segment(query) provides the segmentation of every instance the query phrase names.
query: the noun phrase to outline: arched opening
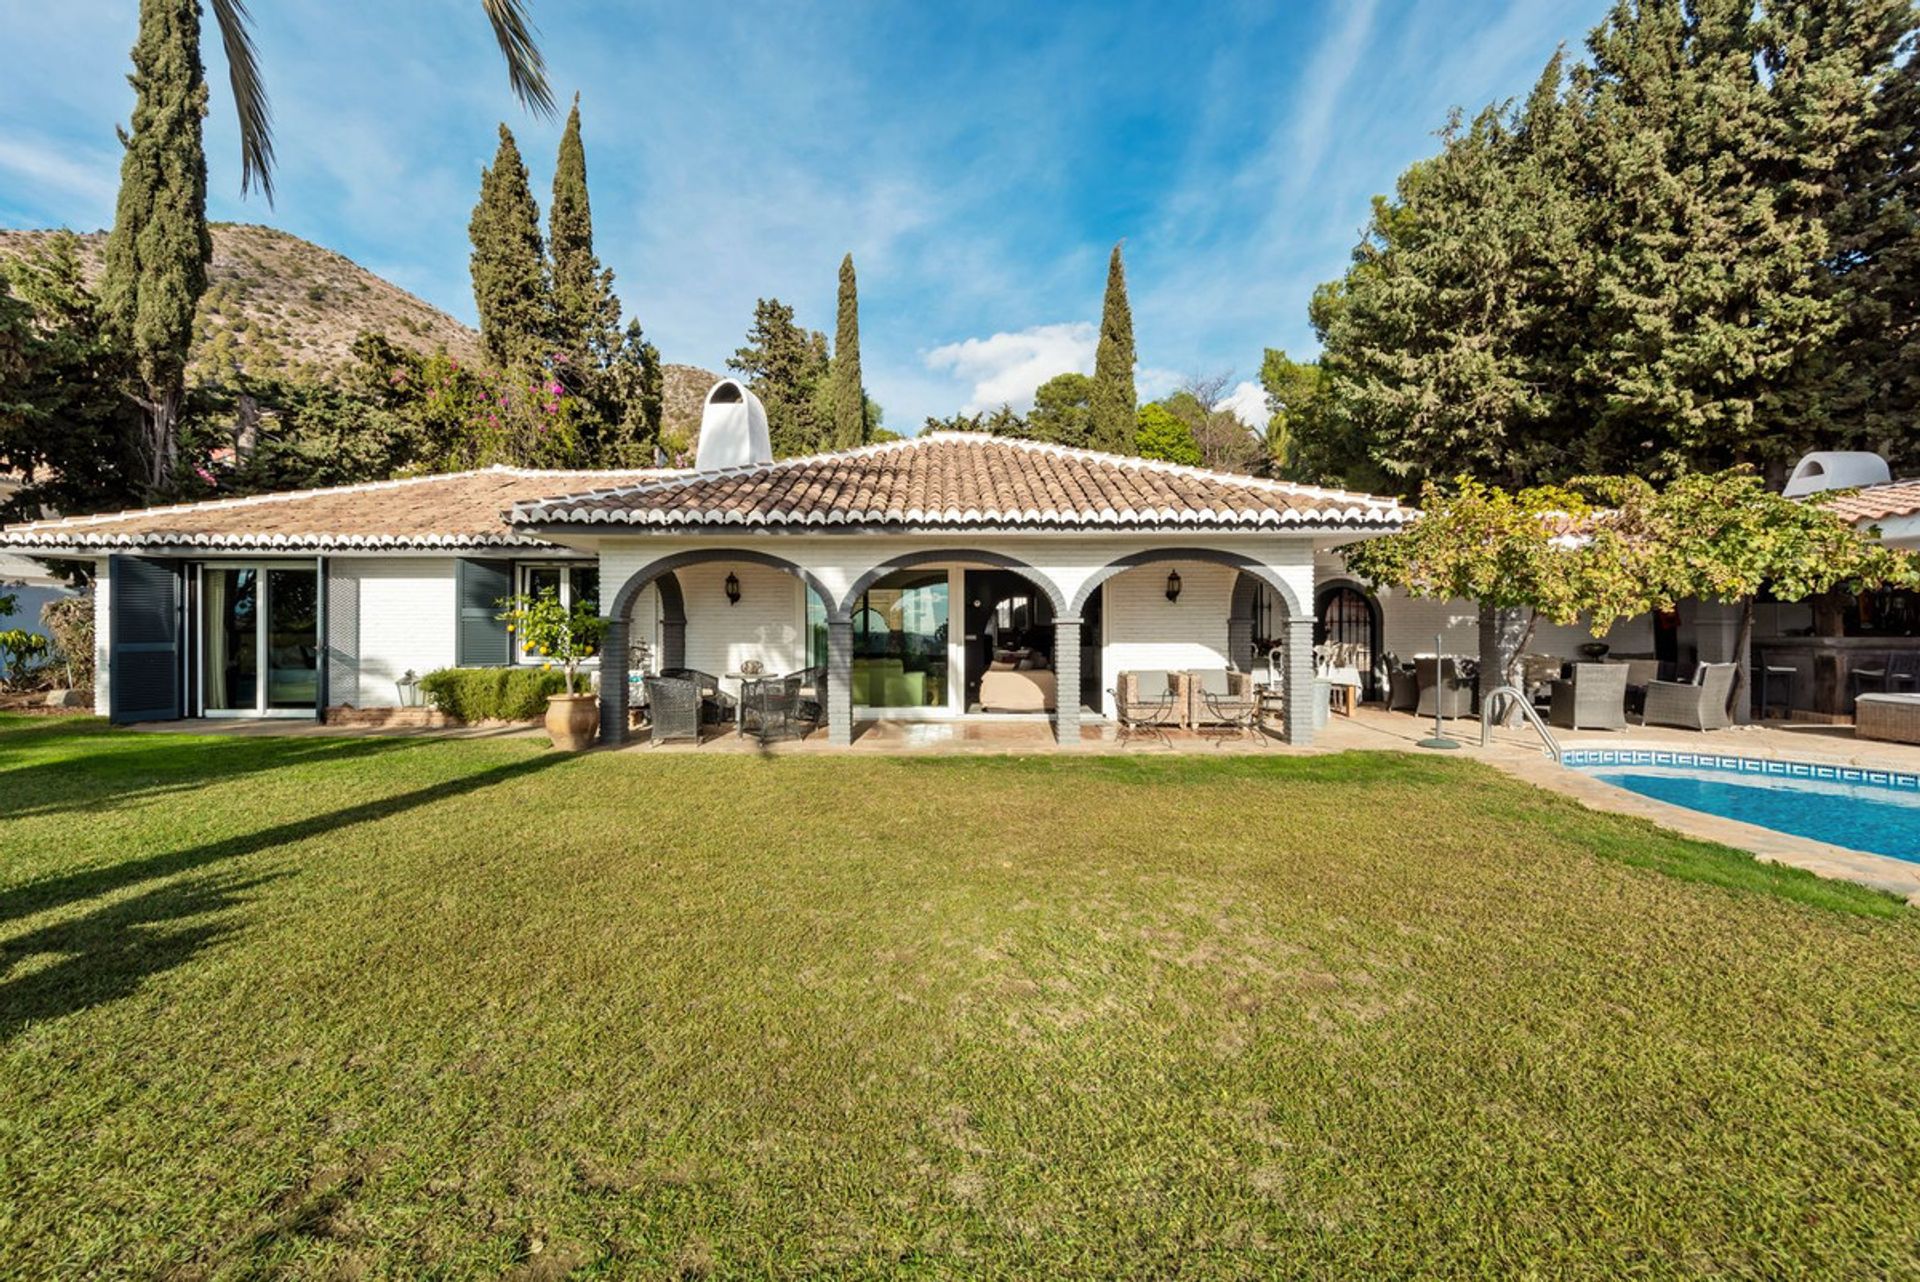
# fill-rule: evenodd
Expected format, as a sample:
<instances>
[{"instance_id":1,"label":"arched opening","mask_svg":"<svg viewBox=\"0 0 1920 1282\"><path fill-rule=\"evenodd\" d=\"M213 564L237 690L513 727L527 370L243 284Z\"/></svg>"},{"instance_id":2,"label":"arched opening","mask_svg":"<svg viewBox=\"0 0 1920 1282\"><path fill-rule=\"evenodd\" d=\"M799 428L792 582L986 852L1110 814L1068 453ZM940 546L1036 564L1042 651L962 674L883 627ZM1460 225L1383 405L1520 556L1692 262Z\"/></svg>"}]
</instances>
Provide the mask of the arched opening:
<instances>
[{"instance_id":1,"label":"arched opening","mask_svg":"<svg viewBox=\"0 0 1920 1282\"><path fill-rule=\"evenodd\" d=\"M718 547L677 553L651 562L625 579L604 609L607 626L601 661L601 740L608 745L624 742L628 735L628 713L634 697L631 684L638 660L654 670L702 665L689 662L688 637L690 612L684 578L747 571L748 567L774 570L802 581L809 599L824 602L836 599L811 571L793 562L764 552ZM784 617L792 659L782 667L796 669L804 665L810 649L804 613L794 611L792 595L784 603L772 602L773 617ZM734 608L743 606L730 583L721 597L713 584L706 584L707 593L699 605L706 615L735 623ZM657 587L659 636L648 636L653 620L633 618L634 607L649 586ZM765 604L757 598L745 603L740 621L750 618ZM711 662L708 666L724 670L725 663Z\"/></svg>"},{"instance_id":2,"label":"arched opening","mask_svg":"<svg viewBox=\"0 0 1920 1282\"><path fill-rule=\"evenodd\" d=\"M1333 667L1355 667L1361 675L1362 699L1373 700L1380 697L1378 686L1383 644L1382 612L1378 599L1352 580L1339 580L1322 585L1316 593L1313 641Z\"/></svg>"},{"instance_id":3,"label":"arched opening","mask_svg":"<svg viewBox=\"0 0 1920 1282\"><path fill-rule=\"evenodd\" d=\"M1230 679L1228 689L1249 689L1274 681L1279 685L1286 739L1298 743L1309 742L1313 734L1311 620L1288 582L1274 567L1240 553L1204 547L1172 547L1130 554L1089 575L1074 600L1084 612L1098 593L1103 598L1105 683L1111 687L1129 670L1141 679L1157 679L1163 673L1191 672L1202 678L1221 669L1244 675Z\"/></svg>"}]
</instances>

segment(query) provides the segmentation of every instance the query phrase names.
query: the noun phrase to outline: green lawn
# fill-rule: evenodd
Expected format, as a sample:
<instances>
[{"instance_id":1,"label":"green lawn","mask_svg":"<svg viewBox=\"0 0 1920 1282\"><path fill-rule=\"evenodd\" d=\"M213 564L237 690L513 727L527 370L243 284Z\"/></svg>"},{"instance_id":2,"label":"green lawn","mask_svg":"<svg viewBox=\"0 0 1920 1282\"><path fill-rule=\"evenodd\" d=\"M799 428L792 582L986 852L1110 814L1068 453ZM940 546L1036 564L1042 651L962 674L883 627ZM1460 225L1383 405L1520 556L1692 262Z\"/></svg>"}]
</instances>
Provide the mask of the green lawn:
<instances>
[{"instance_id":1,"label":"green lawn","mask_svg":"<svg viewBox=\"0 0 1920 1282\"><path fill-rule=\"evenodd\" d=\"M114 733L90 721L0 720L0 1276L595 1276L1352 1276L1366 1273L1888 1275L1920 1272L1920 917L1869 892L1782 872L1527 788L1469 762L1403 757L871 758L548 754L529 741L226 739Z\"/></svg>"}]
</instances>

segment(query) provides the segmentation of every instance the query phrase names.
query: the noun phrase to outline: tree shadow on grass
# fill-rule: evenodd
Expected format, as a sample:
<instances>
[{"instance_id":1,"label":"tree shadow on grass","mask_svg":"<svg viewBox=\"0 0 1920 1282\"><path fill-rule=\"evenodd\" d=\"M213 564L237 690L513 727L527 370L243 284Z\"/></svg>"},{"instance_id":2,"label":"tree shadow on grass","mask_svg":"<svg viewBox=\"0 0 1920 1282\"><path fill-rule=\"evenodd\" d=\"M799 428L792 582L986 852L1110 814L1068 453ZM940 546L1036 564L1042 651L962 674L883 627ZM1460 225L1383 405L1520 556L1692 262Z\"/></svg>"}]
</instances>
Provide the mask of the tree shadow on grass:
<instances>
[{"instance_id":1,"label":"tree shadow on grass","mask_svg":"<svg viewBox=\"0 0 1920 1282\"><path fill-rule=\"evenodd\" d=\"M11 921L131 887L139 883L211 866L362 823L374 823L412 810L546 770L565 759L559 754L544 754L401 793L275 825L209 843L54 877L45 877L0 893L0 921ZM12 985L0 986L0 1029L12 1026ZM106 953L114 949L111 938L91 940ZM17 941L0 947L11 955Z\"/></svg>"},{"instance_id":2,"label":"tree shadow on grass","mask_svg":"<svg viewBox=\"0 0 1920 1282\"><path fill-rule=\"evenodd\" d=\"M288 767L364 760L420 744L401 739L253 738L218 738L112 731L73 754L8 768L9 753L0 750L0 817L19 818L101 810L198 788L214 781L228 781Z\"/></svg>"},{"instance_id":3,"label":"tree shadow on grass","mask_svg":"<svg viewBox=\"0 0 1920 1282\"><path fill-rule=\"evenodd\" d=\"M0 976L11 975L27 957L59 955L61 960L0 984L0 1044L34 1023L58 1018L130 995L149 977L174 967L239 929L233 920L195 920L236 907L245 894L285 874L244 878L221 876L163 885L74 919L61 921L0 944Z\"/></svg>"}]
</instances>

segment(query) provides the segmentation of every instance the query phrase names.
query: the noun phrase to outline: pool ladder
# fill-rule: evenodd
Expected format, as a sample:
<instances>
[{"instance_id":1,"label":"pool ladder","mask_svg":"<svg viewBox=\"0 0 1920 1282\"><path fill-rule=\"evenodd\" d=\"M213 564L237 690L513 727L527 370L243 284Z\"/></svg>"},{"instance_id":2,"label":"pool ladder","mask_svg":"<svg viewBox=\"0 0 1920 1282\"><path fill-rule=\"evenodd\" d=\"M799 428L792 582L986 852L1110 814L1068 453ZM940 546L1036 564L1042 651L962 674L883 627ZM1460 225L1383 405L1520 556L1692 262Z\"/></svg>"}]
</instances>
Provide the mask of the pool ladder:
<instances>
[{"instance_id":1,"label":"pool ladder","mask_svg":"<svg viewBox=\"0 0 1920 1282\"><path fill-rule=\"evenodd\" d=\"M1558 763L1562 761L1562 750L1557 740L1523 691L1515 686L1500 686L1482 698L1481 715L1481 747L1490 745L1493 724L1501 712L1503 703L1510 702L1522 712L1524 719L1540 734L1546 755Z\"/></svg>"}]
</instances>

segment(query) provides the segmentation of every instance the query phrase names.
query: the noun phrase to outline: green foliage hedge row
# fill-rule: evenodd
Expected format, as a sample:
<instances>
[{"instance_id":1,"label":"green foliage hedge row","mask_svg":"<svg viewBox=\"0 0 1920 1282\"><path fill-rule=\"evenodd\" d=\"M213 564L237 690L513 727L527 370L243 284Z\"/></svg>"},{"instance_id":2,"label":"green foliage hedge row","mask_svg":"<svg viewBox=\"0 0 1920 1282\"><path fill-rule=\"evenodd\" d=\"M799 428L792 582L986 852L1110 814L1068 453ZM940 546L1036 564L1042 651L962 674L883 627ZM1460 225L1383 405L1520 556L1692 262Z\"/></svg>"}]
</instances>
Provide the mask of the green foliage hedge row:
<instances>
[{"instance_id":1,"label":"green foliage hedge row","mask_svg":"<svg viewBox=\"0 0 1920 1282\"><path fill-rule=\"evenodd\" d=\"M420 681L420 689L432 705L448 715L468 721L498 720L521 721L537 719L545 715L548 696L564 691L567 682L562 672L524 667L491 667L487 668L448 668L427 673ZM579 692L586 692L590 687L587 677L579 678Z\"/></svg>"}]
</instances>

